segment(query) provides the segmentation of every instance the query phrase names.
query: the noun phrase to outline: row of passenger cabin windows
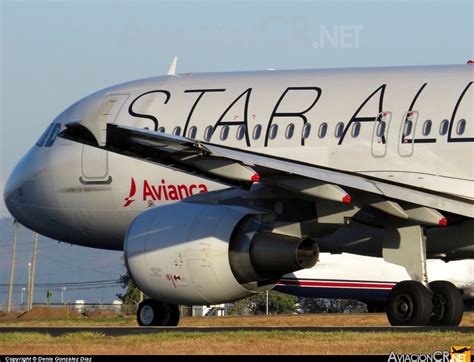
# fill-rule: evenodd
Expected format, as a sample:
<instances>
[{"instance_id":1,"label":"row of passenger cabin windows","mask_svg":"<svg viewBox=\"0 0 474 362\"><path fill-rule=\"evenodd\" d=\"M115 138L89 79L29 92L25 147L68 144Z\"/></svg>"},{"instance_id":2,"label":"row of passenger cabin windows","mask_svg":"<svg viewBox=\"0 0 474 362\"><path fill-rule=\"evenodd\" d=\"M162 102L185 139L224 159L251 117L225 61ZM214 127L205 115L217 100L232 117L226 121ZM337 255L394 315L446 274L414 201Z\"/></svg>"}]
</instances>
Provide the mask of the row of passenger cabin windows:
<instances>
[{"instance_id":1,"label":"row of passenger cabin windows","mask_svg":"<svg viewBox=\"0 0 474 362\"><path fill-rule=\"evenodd\" d=\"M263 128L259 123L253 129L251 136L254 140L258 140L261 137ZM295 134L295 125L292 123L286 126L285 135L286 139L292 139ZM224 140L228 139L230 126L225 125L220 127L220 139ZM325 138L328 130L328 123L322 123L319 128L318 133L319 138ZM273 140L278 136L279 125L274 124L270 127L269 138ZM240 125L237 130L236 137L237 140L241 140L245 137L246 129L246 125ZM336 126L334 135L337 139L341 137L344 129L344 122L339 122ZM302 135L303 139L307 139L310 135L312 126L308 122L303 126ZM209 141L213 133L213 126L207 126L204 132L204 140ZM197 126L193 126L189 129L187 137L194 139L197 135ZM352 132L353 137L357 137L360 132L360 123L356 122ZM182 128L178 126L173 129L173 135L181 135ZM158 132L165 133L165 127L159 127Z\"/></svg>"},{"instance_id":2,"label":"row of passenger cabin windows","mask_svg":"<svg viewBox=\"0 0 474 362\"><path fill-rule=\"evenodd\" d=\"M467 124L465 119L459 119L455 127L455 131L457 135L462 135L465 133ZM412 134L414 122L408 118L405 122L403 132L403 136L406 137L410 136ZM428 136L431 134L433 123L430 119L424 121L421 132L423 136ZM449 126L450 122L447 118L440 122L439 131L439 135L443 136L447 134L449 130Z\"/></svg>"},{"instance_id":3,"label":"row of passenger cabin windows","mask_svg":"<svg viewBox=\"0 0 474 362\"><path fill-rule=\"evenodd\" d=\"M379 120L375 134L379 137L385 136L387 124L384 120ZM413 130L414 121L407 119L404 125L403 135L406 137L410 136ZM432 120L427 120L423 123L422 130L422 136L429 136L432 130ZM466 129L466 119L460 119L457 123L455 132L459 135L463 135ZM361 122L354 122L350 131L352 138L356 138L360 135L361 126ZM295 134L295 124L289 123L285 130L285 138L292 139ZM445 119L440 123L439 134L442 136L446 135L449 129L449 120ZM254 140L258 140L262 134L262 125L258 124L254 126L251 136ZM337 139L341 138L344 131L344 122L338 122L335 128L334 135ZM319 126L318 133L318 137L322 139L326 137L328 130L328 124L324 122ZM229 138L229 125L221 126L219 138L223 141ZM310 123L306 123L303 127L302 132L302 138L306 139L310 136L312 127ZM246 125L239 125L236 135L237 140L241 140L245 137L246 129ZM279 128L277 124L273 124L270 128L269 135L271 141L277 137ZM209 141L213 133L213 126L207 126L204 133L204 140ZM189 129L188 138L195 139L197 135L197 126L193 126ZM181 127L178 126L173 129L173 135L181 135ZM160 127L157 131L164 133L166 128Z\"/></svg>"}]
</instances>

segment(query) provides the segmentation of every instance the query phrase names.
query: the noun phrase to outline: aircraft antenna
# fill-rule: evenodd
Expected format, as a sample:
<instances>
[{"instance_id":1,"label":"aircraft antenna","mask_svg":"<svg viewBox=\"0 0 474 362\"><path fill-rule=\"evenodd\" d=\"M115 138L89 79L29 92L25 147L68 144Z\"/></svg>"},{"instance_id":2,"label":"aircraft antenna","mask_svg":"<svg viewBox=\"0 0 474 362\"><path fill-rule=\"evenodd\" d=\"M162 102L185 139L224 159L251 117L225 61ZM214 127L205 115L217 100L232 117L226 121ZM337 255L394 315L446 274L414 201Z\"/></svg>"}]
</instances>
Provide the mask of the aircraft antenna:
<instances>
[{"instance_id":1,"label":"aircraft antenna","mask_svg":"<svg viewBox=\"0 0 474 362\"><path fill-rule=\"evenodd\" d=\"M167 75L176 75L177 56L173 56L175 57L173 58L167 73Z\"/></svg>"}]
</instances>

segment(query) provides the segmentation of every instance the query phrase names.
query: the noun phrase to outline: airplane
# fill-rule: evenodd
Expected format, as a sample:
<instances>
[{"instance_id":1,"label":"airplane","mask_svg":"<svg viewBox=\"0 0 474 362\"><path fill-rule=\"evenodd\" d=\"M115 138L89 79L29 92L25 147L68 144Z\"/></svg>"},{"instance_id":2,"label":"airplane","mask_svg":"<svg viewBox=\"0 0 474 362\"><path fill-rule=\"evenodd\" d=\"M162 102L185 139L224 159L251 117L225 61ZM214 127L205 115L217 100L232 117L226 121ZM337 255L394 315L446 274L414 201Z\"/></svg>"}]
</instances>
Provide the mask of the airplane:
<instances>
[{"instance_id":1,"label":"airplane","mask_svg":"<svg viewBox=\"0 0 474 362\"><path fill-rule=\"evenodd\" d=\"M456 347L451 347L452 351L451 353L463 353L468 352L472 350L472 347L465 347L461 348L458 350L456 350Z\"/></svg>"},{"instance_id":2,"label":"airplane","mask_svg":"<svg viewBox=\"0 0 474 362\"><path fill-rule=\"evenodd\" d=\"M314 267L297 271L283 276L274 288L274 290L299 297L334 299L350 299L366 303L368 312L384 312L391 289L400 281L411 279L403 267L385 261L381 258L357 255L344 253L340 254L320 253L317 263ZM461 293L465 305L470 305L474 300L474 281L471 276L474 271L474 260L453 261L448 263L435 259L429 259L427 263L427 272L429 280L433 281L440 280L447 280L454 284Z\"/></svg>"},{"instance_id":3,"label":"airplane","mask_svg":"<svg viewBox=\"0 0 474 362\"><path fill-rule=\"evenodd\" d=\"M474 172L473 65L430 66L176 74L176 58L166 75L128 82L100 90L76 102L59 115L17 165L5 185L4 196L8 210L21 224L48 237L79 245L124 251L125 263L135 283L148 297L138 307L137 318L139 325L178 325L180 305L203 305L229 302L273 288L284 274L315 266L320 251L374 256L404 267L410 279L399 282L390 290L386 313L391 325L459 325L463 314L462 296L454 285L447 281L429 282L426 270L427 259L458 260L474 258Z\"/></svg>"}]
</instances>

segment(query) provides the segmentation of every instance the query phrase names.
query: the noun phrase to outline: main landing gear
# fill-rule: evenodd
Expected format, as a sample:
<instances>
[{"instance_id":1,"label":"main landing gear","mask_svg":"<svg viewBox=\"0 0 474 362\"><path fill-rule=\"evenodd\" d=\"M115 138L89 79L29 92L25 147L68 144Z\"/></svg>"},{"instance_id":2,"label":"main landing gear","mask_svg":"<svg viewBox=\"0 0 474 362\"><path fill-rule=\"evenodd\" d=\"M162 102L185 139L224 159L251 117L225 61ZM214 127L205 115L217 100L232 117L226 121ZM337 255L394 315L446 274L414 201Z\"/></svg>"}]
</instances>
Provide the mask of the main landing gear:
<instances>
[{"instance_id":1,"label":"main landing gear","mask_svg":"<svg viewBox=\"0 0 474 362\"><path fill-rule=\"evenodd\" d=\"M434 281L429 284L432 294L433 310L430 322L431 325L450 326L455 326L459 325L462 319L464 310L464 303L460 292L451 282L445 281Z\"/></svg>"},{"instance_id":2,"label":"main landing gear","mask_svg":"<svg viewBox=\"0 0 474 362\"><path fill-rule=\"evenodd\" d=\"M441 326L457 326L461 322L464 308L461 294L453 284L447 281L436 281L429 283L429 289L419 282L410 280L400 282L391 290L387 307L387 316L391 325L398 326L422 326L426 325Z\"/></svg>"},{"instance_id":3,"label":"main landing gear","mask_svg":"<svg viewBox=\"0 0 474 362\"><path fill-rule=\"evenodd\" d=\"M393 326L424 326L428 325L439 326L457 326L461 321L464 310L464 306L462 296L458 289L449 281L437 281L427 283L425 238L423 234L423 229L418 225L408 225L387 231L384 241L383 257L386 261L403 266L413 280L399 282L391 290L386 308L389 321Z\"/></svg>"},{"instance_id":4,"label":"main landing gear","mask_svg":"<svg viewBox=\"0 0 474 362\"><path fill-rule=\"evenodd\" d=\"M160 302L156 301L152 299L144 299L139 305L137 311L137 321L140 326L177 326L179 322L180 317L180 313L179 308L177 305Z\"/></svg>"}]
</instances>

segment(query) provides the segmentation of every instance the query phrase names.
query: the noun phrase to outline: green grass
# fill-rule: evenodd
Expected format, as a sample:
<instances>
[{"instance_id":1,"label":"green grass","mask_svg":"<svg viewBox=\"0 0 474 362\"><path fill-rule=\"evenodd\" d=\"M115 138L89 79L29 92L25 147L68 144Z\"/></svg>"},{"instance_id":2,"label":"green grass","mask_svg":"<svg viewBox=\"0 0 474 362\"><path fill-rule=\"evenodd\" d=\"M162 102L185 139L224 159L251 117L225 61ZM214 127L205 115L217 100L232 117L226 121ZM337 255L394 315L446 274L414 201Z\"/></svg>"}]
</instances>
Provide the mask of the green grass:
<instances>
[{"instance_id":1,"label":"green grass","mask_svg":"<svg viewBox=\"0 0 474 362\"><path fill-rule=\"evenodd\" d=\"M0 333L0 355L11 354L67 354L217 354L388 354L392 351L399 353L431 353L438 350L449 350L452 345L463 345L474 346L474 335L452 332L411 332L408 328L406 331L362 332L339 331L335 332L257 331L242 331L205 333L201 332L188 333L177 330L162 333L120 336L107 336L99 332L73 332L57 337L40 333ZM181 327L203 326L276 326L280 325L339 326L388 326L386 316L381 314L375 315L331 315L224 317L196 318L186 317L181 320ZM125 317L113 317L58 319L6 319L0 320L0 326L9 327L104 327L137 326L134 315ZM474 326L474 313L466 313L463 323L467 326Z\"/></svg>"},{"instance_id":2,"label":"green grass","mask_svg":"<svg viewBox=\"0 0 474 362\"><path fill-rule=\"evenodd\" d=\"M328 353L371 354L388 354L392 350L398 353L430 353L437 350L449 350L451 345L474 345L474 335L453 332L345 332L327 332L237 331L233 332L208 333L196 332L192 333L178 332L171 332L124 336L109 336L94 332L75 332L56 337L40 333L0 333L0 353L4 354L13 351L17 353L45 354L49 353L58 354L79 353L146 354L175 353L179 354L208 353L239 353L243 354L274 353L287 353L324 354Z\"/></svg>"},{"instance_id":3,"label":"green grass","mask_svg":"<svg viewBox=\"0 0 474 362\"><path fill-rule=\"evenodd\" d=\"M52 320L46 319L36 319L32 320L26 319L8 319L0 320L0 327L28 327L26 326L45 327L51 326L58 327L86 327L109 326L113 327L128 326L137 326L136 319L133 315L133 317L97 317L91 318L85 317L57 319Z\"/></svg>"}]
</instances>

